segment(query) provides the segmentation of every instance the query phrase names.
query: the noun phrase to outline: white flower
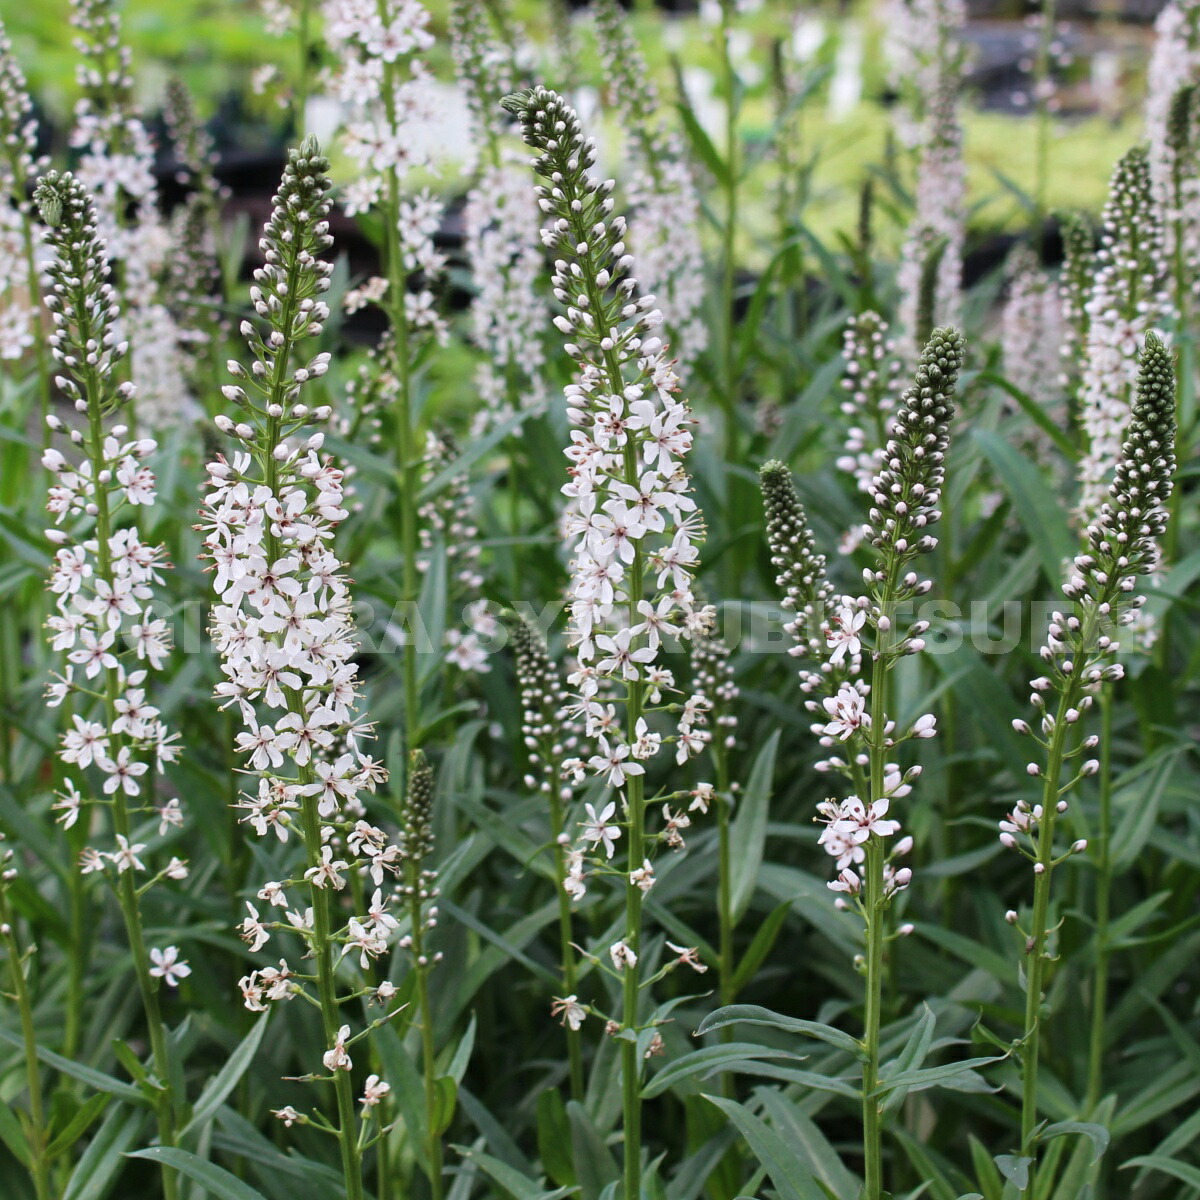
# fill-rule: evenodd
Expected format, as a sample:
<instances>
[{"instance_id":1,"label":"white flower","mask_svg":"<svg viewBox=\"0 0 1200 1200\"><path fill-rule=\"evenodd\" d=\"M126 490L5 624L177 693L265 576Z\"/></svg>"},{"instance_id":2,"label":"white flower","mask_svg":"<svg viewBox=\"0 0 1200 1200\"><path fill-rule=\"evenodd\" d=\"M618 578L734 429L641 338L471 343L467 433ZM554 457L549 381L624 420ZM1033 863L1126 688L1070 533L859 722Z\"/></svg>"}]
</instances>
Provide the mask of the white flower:
<instances>
[{"instance_id":1,"label":"white flower","mask_svg":"<svg viewBox=\"0 0 1200 1200\"><path fill-rule=\"evenodd\" d=\"M363 1117L371 1109L377 1106L391 1091L390 1085L384 1081L376 1074L370 1074L364 1084L364 1091L361 1099Z\"/></svg>"},{"instance_id":2,"label":"white flower","mask_svg":"<svg viewBox=\"0 0 1200 1200\"><path fill-rule=\"evenodd\" d=\"M823 734L844 741L861 728L870 728L870 716L866 712L865 700L861 693L850 683L842 683L835 697L826 697L821 703L831 719L825 726L818 727Z\"/></svg>"},{"instance_id":3,"label":"white flower","mask_svg":"<svg viewBox=\"0 0 1200 1200\"><path fill-rule=\"evenodd\" d=\"M700 961L697 948L679 946L667 941L665 945L677 955L677 963L690 966L698 973L705 973L708 967Z\"/></svg>"},{"instance_id":4,"label":"white flower","mask_svg":"<svg viewBox=\"0 0 1200 1200\"><path fill-rule=\"evenodd\" d=\"M866 807L858 797L850 796L841 804L838 817L830 827L834 833L846 835L859 844L865 843L872 835L888 838L901 828L898 821L886 819L890 801L885 798L873 802Z\"/></svg>"},{"instance_id":5,"label":"white flower","mask_svg":"<svg viewBox=\"0 0 1200 1200\"><path fill-rule=\"evenodd\" d=\"M831 619L825 630L825 639L831 650L828 658L831 663L840 663L847 655L854 657L861 653L861 642L859 634L866 620L866 613L864 609L843 605Z\"/></svg>"},{"instance_id":6,"label":"white flower","mask_svg":"<svg viewBox=\"0 0 1200 1200\"><path fill-rule=\"evenodd\" d=\"M150 951L150 958L154 964L149 970L150 976L162 978L169 987L177 987L180 981L191 974L191 967L184 961L178 959L179 949L173 945L161 950L153 947Z\"/></svg>"},{"instance_id":7,"label":"white flower","mask_svg":"<svg viewBox=\"0 0 1200 1200\"><path fill-rule=\"evenodd\" d=\"M591 804L585 804L588 821L582 834L583 838L591 842L594 847L603 846L607 859L613 857L616 840L622 835L619 828L608 823L614 816L616 809L615 802L609 802L598 816Z\"/></svg>"},{"instance_id":8,"label":"white flower","mask_svg":"<svg viewBox=\"0 0 1200 1200\"><path fill-rule=\"evenodd\" d=\"M552 998L551 1013L552 1017L561 1018L561 1023L567 1026L573 1031L578 1031L586 1017L586 1009L579 1003L576 994L561 998L557 997Z\"/></svg>"},{"instance_id":9,"label":"white flower","mask_svg":"<svg viewBox=\"0 0 1200 1200\"><path fill-rule=\"evenodd\" d=\"M123 873L128 870L145 870L144 865L137 856L146 849L145 844L139 843L131 844L126 837L116 833L115 838L118 846L118 850L107 855L108 859L116 866L118 873Z\"/></svg>"},{"instance_id":10,"label":"white flower","mask_svg":"<svg viewBox=\"0 0 1200 1200\"><path fill-rule=\"evenodd\" d=\"M651 890L656 881L653 866L648 859L644 859L642 866L630 872L630 879L645 895Z\"/></svg>"},{"instance_id":11,"label":"white flower","mask_svg":"<svg viewBox=\"0 0 1200 1200\"><path fill-rule=\"evenodd\" d=\"M328 1071L334 1071L341 1070L349 1072L352 1068L352 1060L347 1050L346 1043L350 1036L350 1025L342 1025L336 1035L333 1047L323 1054L323 1064Z\"/></svg>"},{"instance_id":12,"label":"white flower","mask_svg":"<svg viewBox=\"0 0 1200 1200\"><path fill-rule=\"evenodd\" d=\"M619 971L636 966L638 958L634 950L623 941L619 941L610 945L610 955L614 968Z\"/></svg>"}]
</instances>

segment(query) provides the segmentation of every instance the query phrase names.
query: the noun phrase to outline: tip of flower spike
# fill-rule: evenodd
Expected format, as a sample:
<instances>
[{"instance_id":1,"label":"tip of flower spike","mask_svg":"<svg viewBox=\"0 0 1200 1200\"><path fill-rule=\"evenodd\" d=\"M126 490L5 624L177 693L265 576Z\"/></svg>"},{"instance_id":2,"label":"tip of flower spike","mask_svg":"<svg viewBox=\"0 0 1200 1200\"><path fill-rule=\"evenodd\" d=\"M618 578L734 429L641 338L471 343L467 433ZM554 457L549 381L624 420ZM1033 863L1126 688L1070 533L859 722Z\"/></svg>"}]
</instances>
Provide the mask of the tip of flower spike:
<instances>
[{"instance_id":1,"label":"tip of flower spike","mask_svg":"<svg viewBox=\"0 0 1200 1200\"><path fill-rule=\"evenodd\" d=\"M320 156L320 146L316 136L309 132L303 139L300 145L298 153L301 158L310 159Z\"/></svg>"},{"instance_id":2,"label":"tip of flower spike","mask_svg":"<svg viewBox=\"0 0 1200 1200\"><path fill-rule=\"evenodd\" d=\"M777 479L787 474L790 470L785 463L777 459L772 459L762 464L759 469L760 479L764 481Z\"/></svg>"},{"instance_id":3,"label":"tip of flower spike","mask_svg":"<svg viewBox=\"0 0 1200 1200\"><path fill-rule=\"evenodd\" d=\"M535 95L535 89L530 88L509 94L499 101L500 107L511 114L520 118L528 109Z\"/></svg>"},{"instance_id":4,"label":"tip of flower spike","mask_svg":"<svg viewBox=\"0 0 1200 1200\"><path fill-rule=\"evenodd\" d=\"M62 219L63 203L60 189L62 181L57 171L50 171L39 179L36 186L34 197L43 221L50 227L57 227Z\"/></svg>"},{"instance_id":5,"label":"tip of flower spike","mask_svg":"<svg viewBox=\"0 0 1200 1200\"><path fill-rule=\"evenodd\" d=\"M1169 148L1177 154L1188 147L1192 134L1192 115L1198 90L1196 85L1192 84L1180 88L1172 95L1167 123L1167 143Z\"/></svg>"}]
</instances>

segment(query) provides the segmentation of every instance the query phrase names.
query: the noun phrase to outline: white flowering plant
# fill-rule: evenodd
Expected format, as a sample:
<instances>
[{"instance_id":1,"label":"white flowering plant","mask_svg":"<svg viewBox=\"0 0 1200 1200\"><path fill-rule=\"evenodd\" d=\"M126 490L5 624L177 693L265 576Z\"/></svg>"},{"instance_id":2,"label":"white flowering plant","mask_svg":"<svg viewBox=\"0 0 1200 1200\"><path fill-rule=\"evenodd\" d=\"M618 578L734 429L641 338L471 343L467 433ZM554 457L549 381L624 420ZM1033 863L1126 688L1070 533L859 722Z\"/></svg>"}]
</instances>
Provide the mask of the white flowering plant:
<instances>
[{"instance_id":1,"label":"white flowering plant","mask_svg":"<svg viewBox=\"0 0 1200 1200\"><path fill-rule=\"evenodd\" d=\"M5 1200L475 1200L479 1198L882 1200L1183 1200L1200 1181L1197 754L1197 341L1200 4L1168 0L1105 96L1107 28L1051 8L985 32L957 0L894 0L829 15L760 0L708 0L697 6L515 0L71 1L69 25L44 6L8 6L0 33L0 762L0 1192Z\"/></svg>"}]
</instances>

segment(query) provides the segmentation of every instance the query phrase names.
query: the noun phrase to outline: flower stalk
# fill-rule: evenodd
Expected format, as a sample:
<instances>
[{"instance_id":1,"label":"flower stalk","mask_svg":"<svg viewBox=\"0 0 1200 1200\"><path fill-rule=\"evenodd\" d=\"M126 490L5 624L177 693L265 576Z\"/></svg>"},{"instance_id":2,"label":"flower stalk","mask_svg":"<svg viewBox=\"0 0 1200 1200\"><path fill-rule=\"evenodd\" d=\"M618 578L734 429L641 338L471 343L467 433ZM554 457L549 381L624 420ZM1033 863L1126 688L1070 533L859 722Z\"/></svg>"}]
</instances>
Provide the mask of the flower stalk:
<instances>
[{"instance_id":1,"label":"flower stalk","mask_svg":"<svg viewBox=\"0 0 1200 1200\"><path fill-rule=\"evenodd\" d=\"M1170 352L1153 332L1146 337L1140 361L1133 412L1106 500L1086 532L1086 544L1062 590L1074 610L1052 614L1041 656L1048 673L1032 681L1031 703L1040 715L1040 734L1020 718L1013 723L1018 732L1035 740L1042 749L1045 762L1030 761L1027 774L1042 781L1041 804L1020 801L1001 823L1000 842L1031 861L1035 877L1033 906L1027 931L1014 911L1007 917L1023 934L1026 958L1026 1000L1021 1052L1021 1154L1031 1160L1029 1185L1032 1190L1038 1163L1038 1076L1046 978L1054 957L1050 949L1052 884L1055 868L1088 845L1079 839L1062 852L1054 841L1057 822L1068 809L1066 794L1102 768L1099 758L1084 759L1064 785L1063 772L1079 756L1096 748L1100 736L1077 737L1077 726L1105 685L1122 678L1123 668L1115 659L1120 644L1110 635L1135 620L1145 598L1135 592L1138 577L1152 572L1158 560L1158 540L1165 530L1174 469L1175 407L1174 367ZM1090 1064L1090 1091L1098 1093L1102 1041ZM1098 972L1107 963L1106 948L1099 942ZM1103 833L1102 860L1107 873L1108 839ZM1100 999L1107 984L1098 985Z\"/></svg>"},{"instance_id":2,"label":"flower stalk","mask_svg":"<svg viewBox=\"0 0 1200 1200\"><path fill-rule=\"evenodd\" d=\"M153 616L151 583L161 583L163 549L142 544L135 524L119 529L113 520L124 508L146 507L154 502L154 475L141 463L156 447L151 439L121 442L128 430L105 421L133 396L133 385L116 383L114 370L129 348L115 334L119 311L91 194L72 176L50 172L39 181L35 194L54 256L47 306L54 317L51 350L66 372L57 382L86 421L86 432L72 431L71 442L82 447L84 460L74 465L55 449L47 449L42 462L54 478L48 506L57 524L47 535L58 548L50 585L59 612L48 621L54 648L67 651L68 669L49 688L53 706L75 692L100 702L102 722L73 715L73 729L63 736L62 759L81 772L93 763L104 777L102 805L109 809L116 850L82 852L81 873L104 872L112 884L125 926L150 1041L155 1084L153 1102L161 1145L174 1145L180 1101L173 1088L166 1033L158 997L158 979L173 987L191 971L172 948L147 950L140 898L148 886L135 882L145 845L134 840L133 815L157 811L161 833L183 821L178 799L153 808L150 759L160 768L180 753L145 694L146 668L159 670L169 649L167 625ZM78 820L84 801L72 781L56 806L68 831ZM149 882L187 876L187 866L175 858ZM163 1189L167 1200L177 1196L177 1174L163 1165ZM82 516L84 532L73 535L57 527ZM50 416L51 429L62 432L64 423ZM73 678L77 667L85 680Z\"/></svg>"},{"instance_id":3,"label":"flower stalk","mask_svg":"<svg viewBox=\"0 0 1200 1200\"><path fill-rule=\"evenodd\" d=\"M304 1075L303 1080L333 1085L338 1123L288 1107L275 1112L287 1124L311 1124L336 1137L348 1198L364 1197L363 1149L384 1132L379 1107L391 1089L378 1075L369 1075L358 1115L351 1080L351 1046L369 1037L377 1021L352 1036L346 1004L363 996L383 1005L388 1020L397 989L388 981L373 982L368 973L398 926L382 890L385 877L401 875L401 851L369 818L365 800L388 774L361 746L372 732L361 716L352 603L342 563L331 552L334 530L347 517L343 473L321 452L325 434L309 429L330 419L331 407L306 403L311 385L328 371L329 354L303 357L303 342L323 332L331 264L320 256L330 247L328 163L311 137L289 158L260 246L265 262L256 272L251 296L265 332L248 320L241 327L254 358L249 370L232 360L228 369L241 383L224 388L225 399L243 411L243 421L219 415L215 424L245 448L210 464L203 528L217 596L210 624L225 678L216 691L227 707L236 707L245 727L236 743L259 782L256 794L244 794L237 806L258 835L286 841L297 831L303 846L303 868L292 878L266 883L255 899L284 911L284 920L273 920L248 899L240 933L256 954L281 929L303 941L312 972L298 973L286 963L255 970L238 983L247 1009L262 1012L268 1004L303 996L319 1009L325 1043L324 1072ZM361 882L366 876L376 889L368 902ZM352 977L346 956L355 955L360 977ZM351 914L339 897L347 892Z\"/></svg>"},{"instance_id":4,"label":"flower stalk","mask_svg":"<svg viewBox=\"0 0 1200 1200\"><path fill-rule=\"evenodd\" d=\"M825 827L818 841L836 861L839 876L828 886L839 895L838 908L855 908L863 922L864 952L858 963L864 979L862 1106L864 1200L883 1200L884 1188L880 1078L882 1008L889 909L896 896L911 883L912 870L894 865L912 846L910 837L889 849L887 841L901 826L890 814L891 801L907 796L920 767L901 772L893 757L902 741L933 737L937 729L933 714L922 715L901 734L889 713L889 674L903 657L923 651L927 622L917 621L899 629L905 606L932 588L910 568L916 557L931 552L938 543L928 530L941 519L940 503L956 382L964 357L964 341L954 328L935 329L917 364L914 383L904 392L868 489L872 504L862 538L874 551L877 565L863 569L864 595L839 597L830 613L825 608L833 594L786 466L774 461L761 470L769 542L787 605L798 613L789 629L796 641L793 654L810 662L800 673L807 709L819 718L812 728L824 748L846 747L816 765L820 771L843 776L854 792L844 800L826 799L817 808ZM911 932L904 924L895 933Z\"/></svg>"},{"instance_id":5,"label":"flower stalk","mask_svg":"<svg viewBox=\"0 0 1200 1200\"><path fill-rule=\"evenodd\" d=\"M581 783L589 768L618 793L626 837L623 937L608 950L621 984L621 1014L616 1035L621 1041L624 1197L640 1199L642 1184L641 1069L648 1044L657 1034L641 1027L643 897L654 886L652 855L659 840L681 846L678 830L687 820L664 806L668 830L648 835L644 763L658 754L665 740L673 740L680 766L708 741L700 728L708 703L696 696L686 703L675 734L667 739L648 722L674 678L656 663L664 637L688 636L702 617L691 588L700 525L683 460L691 446L691 417L656 329L663 323L653 296L640 296L626 249L624 217L612 217L614 181L595 182L587 174L595 159L595 142L584 138L577 115L556 93L540 87L505 98L503 106L519 118L523 140L537 152L532 167L547 182L535 191L548 223L542 242L563 255L554 262L553 292L565 311L554 323L571 340L565 349L579 365L578 381L568 386L571 480L563 490L574 501L566 526L576 539L571 590L571 637L580 664L568 681L579 691L577 710L598 752L563 765ZM610 824L617 801L591 816L583 835L594 851L603 847L605 874L621 830ZM567 887L576 900L586 891L585 848L569 854ZM624 712L600 700L602 684Z\"/></svg>"},{"instance_id":6,"label":"flower stalk","mask_svg":"<svg viewBox=\"0 0 1200 1200\"><path fill-rule=\"evenodd\" d=\"M6 950L12 990L11 998L15 1004L19 1015L28 1095L28 1122L22 1124L30 1159L29 1169L34 1185L36 1200L51 1200L55 1196L50 1179L50 1161L48 1156L49 1130L45 1115L41 1070L37 1053L37 1039L32 998L26 968L27 959L35 952L32 946L28 954L22 951L15 928L15 919L8 895L8 889L17 876L12 848L4 845L4 835L0 832L0 938Z\"/></svg>"}]
</instances>

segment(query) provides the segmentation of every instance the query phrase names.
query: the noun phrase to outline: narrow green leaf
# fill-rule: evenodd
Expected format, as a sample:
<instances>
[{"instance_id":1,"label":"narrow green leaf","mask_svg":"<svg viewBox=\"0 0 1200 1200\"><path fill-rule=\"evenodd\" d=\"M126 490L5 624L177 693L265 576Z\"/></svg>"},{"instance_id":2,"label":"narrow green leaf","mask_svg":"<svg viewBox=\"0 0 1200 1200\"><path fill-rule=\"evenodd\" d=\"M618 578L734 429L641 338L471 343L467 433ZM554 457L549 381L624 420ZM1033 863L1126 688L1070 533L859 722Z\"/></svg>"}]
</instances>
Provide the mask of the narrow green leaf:
<instances>
[{"instance_id":1,"label":"narrow green leaf","mask_svg":"<svg viewBox=\"0 0 1200 1200\"><path fill-rule=\"evenodd\" d=\"M457 1101L457 1083L452 1076L440 1076L435 1082L434 1111L431 1118L433 1127L431 1131L435 1136L441 1136L449 1127L453 1118Z\"/></svg>"},{"instance_id":2,"label":"narrow green leaf","mask_svg":"<svg viewBox=\"0 0 1200 1200\"><path fill-rule=\"evenodd\" d=\"M583 1200L598 1200L605 1188L619 1179L620 1173L611 1153L586 1108L576 1100L567 1103L567 1113L570 1126L573 1157L579 1185Z\"/></svg>"},{"instance_id":3,"label":"narrow green leaf","mask_svg":"<svg viewBox=\"0 0 1200 1200\"><path fill-rule=\"evenodd\" d=\"M84 1133L106 1108L112 1098L109 1094L100 1093L87 1099L75 1112L71 1119L61 1131L55 1134L46 1151L47 1157L52 1160L70 1148Z\"/></svg>"},{"instance_id":4,"label":"narrow green leaf","mask_svg":"<svg viewBox=\"0 0 1200 1200\"><path fill-rule=\"evenodd\" d=\"M732 918L735 925L746 912L753 894L765 844L767 820L780 732L776 730L759 751L730 829L732 865L731 894Z\"/></svg>"},{"instance_id":5,"label":"narrow green leaf","mask_svg":"<svg viewBox=\"0 0 1200 1200\"><path fill-rule=\"evenodd\" d=\"M1004 377L987 371L978 374L977 383L998 387L1012 397L1024 412L1051 440L1069 462L1077 462L1079 455L1078 450L1069 437L1035 400Z\"/></svg>"},{"instance_id":6,"label":"narrow green leaf","mask_svg":"<svg viewBox=\"0 0 1200 1200\"><path fill-rule=\"evenodd\" d=\"M1110 1140L1109 1130L1102 1125L1088 1122L1064 1121L1046 1126L1038 1136L1038 1141L1047 1141L1053 1138L1069 1135L1079 1135L1087 1138L1092 1142L1093 1150L1092 1164L1097 1163L1107 1150Z\"/></svg>"},{"instance_id":7,"label":"narrow green leaf","mask_svg":"<svg viewBox=\"0 0 1200 1200\"><path fill-rule=\"evenodd\" d=\"M510 1194L518 1200L555 1200L568 1194L572 1189L567 1187L562 1187L550 1192L543 1191L536 1182L527 1178L507 1164L481 1151L460 1147L459 1150L463 1157L475 1163L506 1192Z\"/></svg>"},{"instance_id":8,"label":"narrow green leaf","mask_svg":"<svg viewBox=\"0 0 1200 1200\"><path fill-rule=\"evenodd\" d=\"M38 1058L49 1066L85 1084L96 1091L104 1092L136 1104L145 1104L145 1097L140 1088L122 1082L97 1070L87 1067L39 1046L37 1050ZM24 1044L21 1038L11 1031L0 1027L0 1040L21 1049Z\"/></svg>"},{"instance_id":9,"label":"narrow green leaf","mask_svg":"<svg viewBox=\"0 0 1200 1200\"><path fill-rule=\"evenodd\" d=\"M977 428L972 435L1010 497L1014 508L1031 542L1037 547L1042 570L1048 580L1056 584L1061 578L1065 562L1072 557L1077 547L1068 527L1062 505L1047 484L1041 473L1031 461L1021 456L1009 442L997 434Z\"/></svg>"},{"instance_id":10,"label":"narrow green leaf","mask_svg":"<svg viewBox=\"0 0 1200 1200\"><path fill-rule=\"evenodd\" d=\"M219 1072L206 1084L197 1101L191 1118L180 1134L181 1138L209 1121L220 1106L237 1085L249 1067L265 1033L270 1012L262 1014Z\"/></svg>"},{"instance_id":11,"label":"narrow green leaf","mask_svg":"<svg viewBox=\"0 0 1200 1200\"><path fill-rule=\"evenodd\" d=\"M757 1088L755 1094L762 1104L764 1112L777 1132L804 1157L806 1166L811 1169L817 1182L826 1186L830 1194L838 1198L857 1196L862 1182L846 1168L837 1152L816 1124L800 1108L777 1088Z\"/></svg>"},{"instance_id":12,"label":"narrow green leaf","mask_svg":"<svg viewBox=\"0 0 1200 1200\"><path fill-rule=\"evenodd\" d=\"M552 1180L563 1187L576 1187L577 1178L570 1151L571 1141L571 1129L564 1102L558 1090L554 1088L545 1088L538 1095L536 1111L538 1152L543 1167Z\"/></svg>"},{"instance_id":13,"label":"narrow green leaf","mask_svg":"<svg viewBox=\"0 0 1200 1200\"><path fill-rule=\"evenodd\" d=\"M650 1099L686 1080L698 1076L703 1080L722 1072L736 1072L745 1065L763 1060L780 1059L791 1061L803 1061L802 1057L786 1051L764 1047L758 1044L733 1042L710 1046L687 1054L669 1064L655 1075L642 1091L643 1098Z\"/></svg>"},{"instance_id":14,"label":"narrow green leaf","mask_svg":"<svg viewBox=\"0 0 1200 1200\"><path fill-rule=\"evenodd\" d=\"M858 1058L862 1052L859 1042L850 1035L833 1027L822 1023L789 1017L759 1006L749 1005L731 1005L718 1009L704 1018L696 1031L697 1036L737 1023L764 1025L815 1038L850 1053Z\"/></svg>"},{"instance_id":15,"label":"narrow green leaf","mask_svg":"<svg viewBox=\"0 0 1200 1200\"><path fill-rule=\"evenodd\" d=\"M788 900L777 905L759 927L734 973L732 987L734 992L739 991L751 981L759 967L770 953L792 907L792 902Z\"/></svg>"},{"instance_id":16,"label":"narrow green leaf","mask_svg":"<svg viewBox=\"0 0 1200 1200\"><path fill-rule=\"evenodd\" d=\"M209 1162L190 1152L177 1147L163 1146L152 1146L143 1149L127 1152L125 1157L150 1160L171 1167L187 1178L198 1184L211 1196L219 1200L266 1200L262 1193L251 1187L223 1168Z\"/></svg>"},{"instance_id":17,"label":"narrow green leaf","mask_svg":"<svg viewBox=\"0 0 1200 1200\"><path fill-rule=\"evenodd\" d=\"M1165 1174L1191 1186L1200 1188L1200 1168L1163 1155L1148 1155L1131 1159L1121 1165L1120 1169L1140 1168Z\"/></svg>"},{"instance_id":18,"label":"narrow green leaf","mask_svg":"<svg viewBox=\"0 0 1200 1200\"><path fill-rule=\"evenodd\" d=\"M114 1107L108 1114L72 1172L63 1200L99 1200L108 1195L116 1177L123 1167L123 1160L126 1150L136 1140L142 1126L145 1114L143 1110Z\"/></svg>"},{"instance_id":19,"label":"narrow green leaf","mask_svg":"<svg viewBox=\"0 0 1200 1200\"><path fill-rule=\"evenodd\" d=\"M706 1095L705 1099L719 1108L740 1131L754 1154L768 1174L783 1200L826 1200L826 1195L781 1136L741 1104L721 1097Z\"/></svg>"},{"instance_id":20,"label":"narrow green leaf","mask_svg":"<svg viewBox=\"0 0 1200 1200\"><path fill-rule=\"evenodd\" d=\"M27 1168L30 1166L31 1160L28 1143L20 1123L12 1108L6 1103L0 1100L0 1138L20 1163Z\"/></svg>"}]
</instances>

